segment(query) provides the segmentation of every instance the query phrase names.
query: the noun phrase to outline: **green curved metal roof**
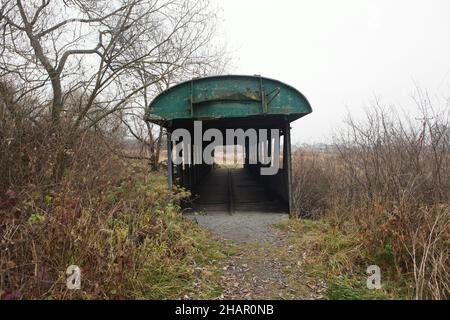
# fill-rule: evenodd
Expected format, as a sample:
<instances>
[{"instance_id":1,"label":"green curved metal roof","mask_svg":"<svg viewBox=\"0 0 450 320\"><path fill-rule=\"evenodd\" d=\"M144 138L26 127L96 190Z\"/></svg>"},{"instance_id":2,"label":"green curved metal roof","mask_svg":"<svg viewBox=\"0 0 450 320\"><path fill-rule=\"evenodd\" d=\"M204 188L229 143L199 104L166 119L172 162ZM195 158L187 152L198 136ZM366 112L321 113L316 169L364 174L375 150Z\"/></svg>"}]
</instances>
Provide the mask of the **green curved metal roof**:
<instances>
[{"instance_id":1,"label":"green curved metal roof","mask_svg":"<svg viewBox=\"0 0 450 320\"><path fill-rule=\"evenodd\" d=\"M208 120L232 118L283 116L287 121L293 121L313 111L305 96L294 88L279 81L258 76L226 75L193 79L176 85L159 94L149 105L145 116L146 120L164 125L179 120Z\"/></svg>"}]
</instances>

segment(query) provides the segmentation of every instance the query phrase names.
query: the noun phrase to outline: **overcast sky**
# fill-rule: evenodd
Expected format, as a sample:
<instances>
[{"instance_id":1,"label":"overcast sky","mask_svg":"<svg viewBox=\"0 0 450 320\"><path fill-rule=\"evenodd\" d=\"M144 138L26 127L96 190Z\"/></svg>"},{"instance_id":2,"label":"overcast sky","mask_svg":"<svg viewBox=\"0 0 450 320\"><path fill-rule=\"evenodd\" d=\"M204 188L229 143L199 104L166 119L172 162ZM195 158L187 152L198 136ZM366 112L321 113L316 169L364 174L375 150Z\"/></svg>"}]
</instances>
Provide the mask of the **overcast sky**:
<instances>
[{"instance_id":1,"label":"overcast sky","mask_svg":"<svg viewBox=\"0 0 450 320\"><path fill-rule=\"evenodd\" d=\"M277 79L296 87L309 99L314 113L293 123L294 142L318 142L328 140L334 130L341 125L347 110L359 117L376 95L385 103L399 105L408 112L413 109L411 96L416 84L427 90L439 100L450 94L450 0L444 0L293 0L216 0L221 8L222 24L221 34L226 40L234 58L233 74L256 74Z\"/></svg>"}]
</instances>

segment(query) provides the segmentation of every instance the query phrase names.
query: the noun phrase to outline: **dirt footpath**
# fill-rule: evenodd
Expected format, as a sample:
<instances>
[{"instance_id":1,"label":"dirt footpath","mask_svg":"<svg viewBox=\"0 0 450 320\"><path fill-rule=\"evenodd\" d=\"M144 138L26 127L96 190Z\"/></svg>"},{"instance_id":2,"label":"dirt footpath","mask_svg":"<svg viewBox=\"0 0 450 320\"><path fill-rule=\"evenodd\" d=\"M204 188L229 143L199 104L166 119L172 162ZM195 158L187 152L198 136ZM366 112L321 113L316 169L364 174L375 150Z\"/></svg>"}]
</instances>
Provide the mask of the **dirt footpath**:
<instances>
[{"instance_id":1,"label":"dirt footpath","mask_svg":"<svg viewBox=\"0 0 450 320\"><path fill-rule=\"evenodd\" d=\"M198 224L210 230L215 237L221 240L228 240L237 252L227 262L223 269L222 285L224 289L221 299L315 299L319 297L315 291L310 289L305 285L296 285L294 289L289 283L288 278L290 266L283 260L281 252L286 252L287 246L284 234L272 225L288 219L288 214L258 213L245 212L231 215L227 213L215 213L198 216L189 216L198 222Z\"/></svg>"}]
</instances>

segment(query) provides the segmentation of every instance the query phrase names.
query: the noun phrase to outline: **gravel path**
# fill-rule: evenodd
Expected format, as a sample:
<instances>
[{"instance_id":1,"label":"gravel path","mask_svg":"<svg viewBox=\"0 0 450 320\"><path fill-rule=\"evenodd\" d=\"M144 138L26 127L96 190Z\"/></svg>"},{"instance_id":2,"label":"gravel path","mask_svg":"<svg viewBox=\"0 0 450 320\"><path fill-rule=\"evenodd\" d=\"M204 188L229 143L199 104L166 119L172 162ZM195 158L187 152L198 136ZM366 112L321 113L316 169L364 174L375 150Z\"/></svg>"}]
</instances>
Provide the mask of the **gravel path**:
<instances>
[{"instance_id":1,"label":"gravel path","mask_svg":"<svg viewBox=\"0 0 450 320\"><path fill-rule=\"evenodd\" d=\"M288 214L270 213L244 212L238 212L231 215L226 212L215 212L205 215L188 215L188 217L196 220L198 224L210 230L213 235L222 240L230 240L237 243L273 243L278 240L277 231L270 226L289 218Z\"/></svg>"},{"instance_id":2,"label":"gravel path","mask_svg":"<svg viewBox=\"0 0 450 320\"><path fill-rule=\"evenodd\" d=\"M243 169L218 169L211 172L200 191L200 195L193 212L208 212L204 215L191 213L185 216L196 221L199 225L209 229L213 236L220 240L227 240L227 245L233 246L237 254L232 255L223 267L222 286L224 290L221 299L294 299L311 298L312 294L307 289L301 290L289 288L289 281L287 272L291 267L285 255L288 248L286 235L273 226L290 217L282 212L280 204L272 199L253 175Z\"/></svg>"},{"instance_id":3,"label":"gravel path","mask_svg":"<svg viewBox=\"0 0 450 320\"><path fill-rule=\"evenodd\" d=\"M280 260L278 251L286 246L283 234L272 225L288 219L288 215L250 212L230 214L225 212L221 213L216 213L200 216L189 215L189 217L196 220L198 224L210 230L215 237L221 240L229 240L236 248L238 253L230 257L223 268L222 284L224 291L220 299L244 299L248 300L263 299L310 299L311 295L307 292L299 296L298 292L289 288L286 274L283 270L290 267L284 261Z\"/></svg>"}]
</instances>

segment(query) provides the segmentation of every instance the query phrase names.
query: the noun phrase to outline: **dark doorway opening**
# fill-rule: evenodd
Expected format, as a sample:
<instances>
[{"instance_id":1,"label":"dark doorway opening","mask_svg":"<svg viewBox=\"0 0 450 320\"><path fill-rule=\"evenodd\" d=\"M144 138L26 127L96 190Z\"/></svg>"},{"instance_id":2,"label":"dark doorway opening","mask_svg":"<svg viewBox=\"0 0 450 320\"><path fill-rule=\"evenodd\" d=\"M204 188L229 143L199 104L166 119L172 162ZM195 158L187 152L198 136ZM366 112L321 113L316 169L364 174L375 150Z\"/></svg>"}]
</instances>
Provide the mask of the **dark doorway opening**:
<instances>
[{"instance_id":1,"label":"dark doorway opening","mask_svg":"<svg viewBox=\"0 0 450 320\"><path fill-rule=\"evenodd\" d=\"M214 167L208 174L199 186L193 205L196 211L209 213L220 212L220 213L227 212L231 213L240 212L262 212L287 213L287 204L267 189L258 178L249 171L244 168L222 167Z\"/></svg>"},{"instance_id":2,"label":"dark doorway opening","mask_svg":"<svg viewBox=\"0 0 450 320\"><path fill-rule=\"evenodd\" d=\"M214 150L214 164L210 165L203 162L199 164L193 164L195 149L192 142L184 152L188 152L191 162L175 165L169 164L169 179L171 184L175 184L189 190L192 195L192 208L197 211L210 213L211 212L263 212L288 213L289 209L291 174L290 165L290 129L289 122L281 117L276 119L265 117L261 118L247 119L240 118L234 119L233 123L228 119L202 120L202 129L200 133L202 137L206 130L213 128L221 131L223 138L227 136L226 129L236 130L240 128L244 131L251 129L257 132L255 149L252 148L248 137L240 141L236 138L233 145L217 146ZM174 129L179 128L189 131L190 136L195 136L194 121L188 123L185 121L181 123L174 123ZM256 162L249 160L253 149L253 154L263 152L263 148L270 159L270 164L263 164L258 157ZM262 168L272 166L275 160L277 156L278 169L275 174L266 175L262 173ZM260 129L264 129L270 133L272 129L278 131L279 142L275 144L275 137L260 135ZM169 155L177 152L175 145L183 140L174 142L170 138L168 142ZM205 142L198 151L202 154L209 142Z\"/></svg>"}]
</instances>

